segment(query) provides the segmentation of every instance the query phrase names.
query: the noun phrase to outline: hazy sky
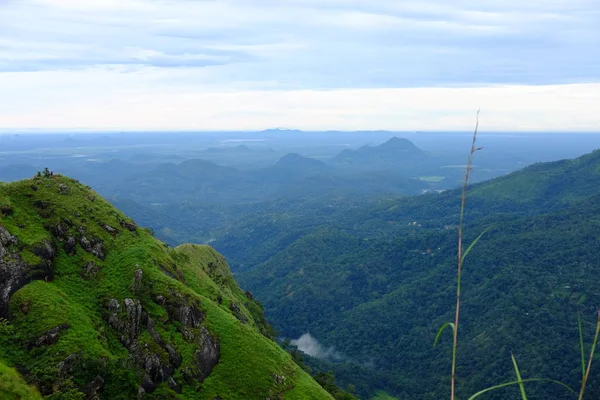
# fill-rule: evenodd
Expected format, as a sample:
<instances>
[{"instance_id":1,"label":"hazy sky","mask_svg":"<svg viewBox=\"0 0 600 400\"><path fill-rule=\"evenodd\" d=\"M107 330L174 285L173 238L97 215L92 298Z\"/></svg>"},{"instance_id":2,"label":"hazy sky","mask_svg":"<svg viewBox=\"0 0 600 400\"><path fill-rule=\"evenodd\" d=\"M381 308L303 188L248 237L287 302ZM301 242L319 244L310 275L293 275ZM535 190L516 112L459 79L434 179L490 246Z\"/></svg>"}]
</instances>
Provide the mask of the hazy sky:
<instances>
[{"instance_id":1,"label":"hazy sky","mask_svg":"<svg viewBox=\"0 0 600 400\"><path fill-rule=\"evenodd\" d=\"M381 0L0 0L0 128L101 129L257 129L280 127L307 129L383 129L408 130L471 129L477 108L482 108L482 128L489 130L600 130L600 0L423 0L417 1Z\"/></svg>"}]
</instances>

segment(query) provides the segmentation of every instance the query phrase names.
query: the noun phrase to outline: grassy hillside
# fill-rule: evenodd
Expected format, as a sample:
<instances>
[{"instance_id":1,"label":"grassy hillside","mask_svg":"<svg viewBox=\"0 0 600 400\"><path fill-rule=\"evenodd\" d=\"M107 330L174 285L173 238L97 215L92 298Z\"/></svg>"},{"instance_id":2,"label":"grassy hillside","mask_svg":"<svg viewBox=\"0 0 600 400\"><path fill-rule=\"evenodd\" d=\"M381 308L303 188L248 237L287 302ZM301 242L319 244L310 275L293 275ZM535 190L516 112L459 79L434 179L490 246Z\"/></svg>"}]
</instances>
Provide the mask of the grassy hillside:
<instances>
[{"instance_id":1,"label":"grassy hillside","mask_svg":"<svg viewBox=\"0 0 600 400\"><path fill-rule=\"evenodd\" d=\"M16 398L39 398L35 391L23 383L9 366L17 368L25 381L48 399L177 399L325 399L332 398L271 339L272 330L264 318L260 304L237 286L223 257L206 246L185 245L172 249L155 239L86 186L62 176L49 175L0 186L0 315L9 320L0 332L0 372L9 378L0 388Z\"/></svg>"},{"instance_id":2,"label":"grassy hillside","mask_svg":"<svg viewBox=\"0 0 600 400\"><path fill-rule=\"evenodd\" d=\"M387 388L399 398L440 399L448 395L450 363L449 332L435 350L432 345L439 326L452 320L455 296L456 228L460 206L460 191L373 203L327 212L325 207L293 216L272 214L252 217L265 222L253 231L243 220L214 244L232 260L236 277L264 303L267 315L285 337L296 338L309 331L326 348L333 346L346 362L369 367L375 375L395 377L384 385L381 379L371 379L371 391ZM524 376L559 379L577 388L580 376L577 324L577 312L582 313L586 343L591 342L600 294L595 278L600 272L600 196L600 152L594 152L578 159L535 165L521 171L469 188L465 231L467 243L487 228L491 228L467 259L464 269L462 323L458 362L459 398L467 398L480 389L514 379L510 353L516 356ZM529 399L571 399L570 393L552 385L530 384ZM513 387L491 394L485 399L519 399L519 389ZM249 264L241 251L249 236L255 238L254 263ZM591 399L600 397L600 381L595 374L586 394ZM342 382L350 373L345 365L335 373Z\"/></svg>"}]
</instances>

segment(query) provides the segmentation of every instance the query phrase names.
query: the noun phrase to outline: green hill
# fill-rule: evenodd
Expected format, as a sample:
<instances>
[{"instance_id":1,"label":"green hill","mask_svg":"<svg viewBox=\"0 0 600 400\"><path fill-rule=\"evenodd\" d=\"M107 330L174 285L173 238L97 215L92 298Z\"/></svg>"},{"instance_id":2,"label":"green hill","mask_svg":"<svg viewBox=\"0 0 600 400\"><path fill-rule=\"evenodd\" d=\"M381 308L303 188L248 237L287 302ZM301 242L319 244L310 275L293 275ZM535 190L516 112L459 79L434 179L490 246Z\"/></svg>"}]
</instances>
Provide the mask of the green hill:
<instances>
[{"instance_id":1,"label":"green hill","mask_svg":"<svg viewBox=\"0 0 600 400\"><path fill-rule=\"evenodd\" d=\"M456 231L460 207L460 190L400 199L387 199L333 209L327 205L296 213L259 215L230 227L214 246L230 258L237 279L264 303L267 316L284 337L296 338L309 331L325 348L334 347L346 363L366 366L374 375L365 391L374 394L377 389L389 389L402 399L441 399L448 395L450 363L449 332L436 349L431 348L436 332L443 323L452 321L455 298ZM518 172L470 187L467 196L466 243L487 228L491 228L468 257L464 268L462 322L458 362L459 398L465 398L488 386L514 379L510 353L516 356L524 376L557 379L577 388L581 374L578 348L577 313L582 313L586 343L591 342L600 294L596 277L600 272L600 151L576 159L535 165ZM572 399L570 393L552 385L529 384L529 399ZM490 394L486 399L519 399L518 388L510 388ZM585 395L592 399L600 397L600 379L596 371ZM345 364L335 370L342 382L353 374ZM251 252L246 251L250 239L253 247Z\"/></svg>"},{"instance_id":2,"label":"green hill","mask_svg":"<svg viewBox=\"0 0 600 400\"><path fill-rule=\"evenodd\" d=\"M0 316L5 319L0 326L0 393L3 399L38 399L41 395L49 399L275 399L330 399L330 395L294 363L290 355L272 340L273 331L265 320L260 304L237 286L223 257L207 246L185 245L173 249L158 241L86 186L66 177L49 175L0 186Z\"/></svg>"}]
</instances>

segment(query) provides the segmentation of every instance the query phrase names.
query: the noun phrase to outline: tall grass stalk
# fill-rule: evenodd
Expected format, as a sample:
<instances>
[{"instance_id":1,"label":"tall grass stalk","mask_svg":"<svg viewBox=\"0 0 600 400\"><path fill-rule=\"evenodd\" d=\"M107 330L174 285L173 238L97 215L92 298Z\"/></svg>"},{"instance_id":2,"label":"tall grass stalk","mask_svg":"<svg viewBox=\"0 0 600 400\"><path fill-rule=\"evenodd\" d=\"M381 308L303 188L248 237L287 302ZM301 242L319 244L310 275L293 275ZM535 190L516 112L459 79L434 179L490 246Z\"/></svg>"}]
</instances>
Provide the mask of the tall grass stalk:
<instances>
[{"instance_id":1,"label":"tall grass stalk","mask_svg":"<svg viewBox=\"0 0 600 400\"><path fill-rule=\"evenodd\" d=\"M588 362L587 369L584 375L583 375L581 387L578 399L582 400L584 395L585 389L590 372L593 358L595 351L600 331L600 309L597 312L597 320L595 334Z\"/></svg>"},{"instance_id":2,"label":"tall grass stalk","mask_svg":"<svg viewBox=\"0 0 600 400\"><path fill-rule=\"evenodd\" d=\"M462 267L466 254L463 255L463 229L467 187L470 174L472 168L474 153L477 151L476 144L479 122L479 115L480 111L478 109L476 117L476 123L472 141L472 144L467 163L461 198L460 218L458 230L458 243L457 266L457 286L456 297L455 318L453 328L452 368L451 375L451 400L455 400L456 363L457 357L458 334L460 311ZM467 249L471 249L475 242Z\"/></svg>"}]
</instances>

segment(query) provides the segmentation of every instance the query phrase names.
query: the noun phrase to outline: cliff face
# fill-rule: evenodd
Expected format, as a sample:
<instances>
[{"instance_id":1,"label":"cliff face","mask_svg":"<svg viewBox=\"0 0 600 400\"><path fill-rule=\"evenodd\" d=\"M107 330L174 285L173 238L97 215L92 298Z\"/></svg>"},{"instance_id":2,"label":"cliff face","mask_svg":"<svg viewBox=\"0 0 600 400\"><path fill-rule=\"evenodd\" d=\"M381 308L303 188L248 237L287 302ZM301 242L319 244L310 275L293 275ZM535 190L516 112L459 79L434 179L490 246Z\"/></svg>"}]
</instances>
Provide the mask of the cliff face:
<instances>
[{"instance_id":1,"label":"cliff face","mask_svg":"<svg viewBox=\"0 0 600 400\"><path fill-rule=\"evenodd\" d=\"M271 340L272 330L264 318L261 306L237 286L223 257L207 246L185 245L173 249L156 240L87 187L65 177L50 174L0 187L0 361L16 369L30 386L18 382L37 397L36 388L42 396L54 399L92 399L171 398L200 399L331 398L322 388L294 364L289 355ZM19 378L14 370L7 367L7 372Z\"/></svg>"}]
</instances>

